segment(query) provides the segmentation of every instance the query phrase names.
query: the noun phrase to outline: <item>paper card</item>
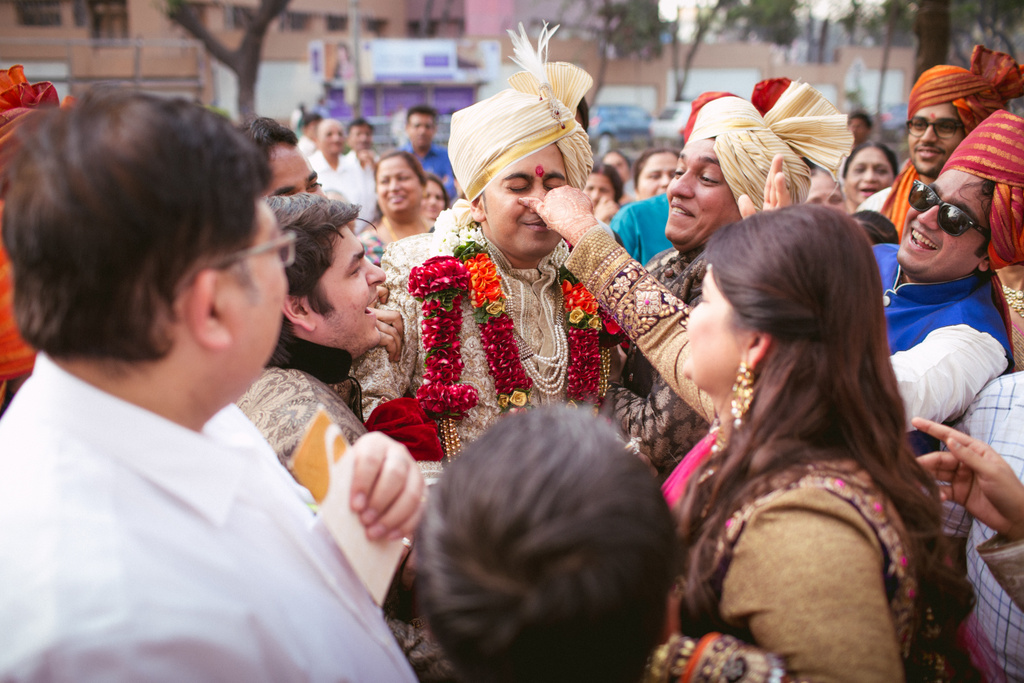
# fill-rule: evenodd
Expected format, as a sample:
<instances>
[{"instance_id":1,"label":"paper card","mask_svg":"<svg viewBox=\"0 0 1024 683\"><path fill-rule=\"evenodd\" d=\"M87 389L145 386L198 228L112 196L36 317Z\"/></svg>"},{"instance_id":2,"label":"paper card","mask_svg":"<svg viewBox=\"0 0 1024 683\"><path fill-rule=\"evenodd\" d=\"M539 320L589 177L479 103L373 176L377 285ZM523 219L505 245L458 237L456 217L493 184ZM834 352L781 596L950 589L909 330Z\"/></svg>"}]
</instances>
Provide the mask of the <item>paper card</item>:
<instances>
[{"instance_id":1,"label":"paper card","mask_svg":"<svg viewBox=\"0 0 1024 683\"><path fill-rule=\"evenodd\" d=\"M385 540L371 541L366 536L366 529L350 506L350 496L355 458L345 457L347 445L339 428L331 422L325 411L321 409L311 423L296 453L293 463L300 463L311 472L321 472L316 481L326 484L325 494L320 501L318 513L330 533L350 564L377 604L382 605L393 576L401 560L404 550L401 540ZM308 487L295 471L299 481ZM315 498L318 492L311 490Z\"/></svg>"}]
</instances>

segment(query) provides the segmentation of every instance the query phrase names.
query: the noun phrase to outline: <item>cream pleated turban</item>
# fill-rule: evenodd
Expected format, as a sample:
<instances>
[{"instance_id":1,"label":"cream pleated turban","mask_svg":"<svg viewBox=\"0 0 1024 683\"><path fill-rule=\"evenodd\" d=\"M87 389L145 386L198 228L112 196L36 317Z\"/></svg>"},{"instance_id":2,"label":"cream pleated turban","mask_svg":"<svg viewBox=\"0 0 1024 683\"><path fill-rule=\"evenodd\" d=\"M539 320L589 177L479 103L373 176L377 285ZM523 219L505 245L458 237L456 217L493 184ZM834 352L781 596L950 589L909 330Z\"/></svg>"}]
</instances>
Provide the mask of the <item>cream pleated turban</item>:
<instances>
[{"instance_id":1,"label":"cream pleated turban","mask_svg":"<svg viewBox=\"0 0 1024 683\"><path fill-rule=\"evenodd\" d=\"M849 154L853 138L847 127L847 117L841 113L816 90L806 83L792 83L772 108L762 117L751 103L738 97L725 97L707 103L700 111L692 133L687 142L713 138L715 152L726 180L735 198L747 194L760 211L762 207L764 188L773 157L780 153L784 155L784 173L794 202L804 202L810 186L810 171L801 156L836 174L845 156Z\"/></svg>"},{"instance_id":2,"label":"cream pleated turban","mask_svg":"<svg viewBox=\"0 0 1024 683\"><path fill-rule=\"evenodd\" d=\"M509 78L510 88L453 114L448 150L455 175L470 202L479 196L487 185L509 165L551 144L557 145L563 157L568 184L580 189L584 187L592 166L593 158L587 134L575 120L576 107L593 82L589 74L580 68L565 62L546 63L547 41L557 28L550 30L545 26L538 41L538 49L534 51L520 23L520 35L509 32L516 50L514 61L525 69Z\"/></svg>"}]
</instances>

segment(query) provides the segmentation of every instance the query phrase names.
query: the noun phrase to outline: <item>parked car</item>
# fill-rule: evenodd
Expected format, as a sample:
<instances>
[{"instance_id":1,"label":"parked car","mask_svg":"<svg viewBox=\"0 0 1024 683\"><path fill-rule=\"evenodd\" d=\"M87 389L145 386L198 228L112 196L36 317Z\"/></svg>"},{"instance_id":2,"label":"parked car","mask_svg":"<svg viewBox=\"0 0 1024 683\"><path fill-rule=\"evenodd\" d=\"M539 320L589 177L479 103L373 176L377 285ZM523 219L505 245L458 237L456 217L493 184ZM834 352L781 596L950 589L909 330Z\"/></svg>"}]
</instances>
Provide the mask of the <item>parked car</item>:
<instances>
[{"instance_id":1,"label":"parked car","mask_svg":"<svg viewBox=\"0 0 1024 683\"><path fill-rule=\"evenodd\" d=\"M650 125L651 115L639 105L598 105L590 108L590 120L589 133L592 143L596 145L598 153L602 154L616 146L634 146L647 147L651 145Z\"/></svg>"},{"instance_id":2,"label":"parked car","mask_svg":"<svg viewBox=\"0 0 1024 683\"><path fill-rule=\"evenodd\" d=\"M677 101L668 104L662 112L650 123L650 134L656 144L661 143L677 147L682 147L682 132L690 115L692 105L691 101Z\"/></svg>"},{"instance_id":3,"label":"parked car","mask_svg":"<svg viewBox=\"0 0 1024 683\"><path fill-rule=\"evenodd\" d=\"M906 133L906 122L908 118L908 103L899 103L885 108L879 117L881 126L883 130L889 130L898 131L902 133Z\"/></svg>"}]
</instances>

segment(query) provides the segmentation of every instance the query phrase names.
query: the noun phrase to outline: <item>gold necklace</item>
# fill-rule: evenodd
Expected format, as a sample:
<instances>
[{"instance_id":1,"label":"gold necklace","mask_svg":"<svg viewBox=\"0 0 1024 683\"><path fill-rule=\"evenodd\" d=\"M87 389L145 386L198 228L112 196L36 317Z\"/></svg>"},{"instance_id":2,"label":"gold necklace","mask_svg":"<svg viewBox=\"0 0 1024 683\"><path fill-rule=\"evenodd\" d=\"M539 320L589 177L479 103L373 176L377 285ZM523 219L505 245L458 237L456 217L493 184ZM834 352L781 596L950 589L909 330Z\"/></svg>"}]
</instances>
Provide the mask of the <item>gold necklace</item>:
<instances>
[{"instance_id":1,"label":"gold necklace","mask_svg":"<svg viewBox=\"0 0 1024 683\"><path fill-rule=\"evenodd\" d=\"M1003 291L1008 304L1016 313L1022 317L1024 317L1024 291L1012 289L1009 286L1003 285Z\"/></svg>"}]
</instances>

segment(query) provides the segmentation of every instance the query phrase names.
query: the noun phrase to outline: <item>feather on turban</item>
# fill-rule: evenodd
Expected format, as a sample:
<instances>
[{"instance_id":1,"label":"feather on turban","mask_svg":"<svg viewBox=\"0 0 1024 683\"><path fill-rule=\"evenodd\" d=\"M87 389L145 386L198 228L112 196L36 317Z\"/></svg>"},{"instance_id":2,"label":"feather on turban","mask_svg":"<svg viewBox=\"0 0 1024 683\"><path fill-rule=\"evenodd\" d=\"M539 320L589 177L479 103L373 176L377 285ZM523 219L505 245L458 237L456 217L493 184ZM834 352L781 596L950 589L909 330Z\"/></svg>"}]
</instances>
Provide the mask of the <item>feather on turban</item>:
<instances>
[{"instance_id":1,"label":"feather on turban","mask_svg":"<svg viewBox=\"0 0 1024 683\"><path fill-rule=\"evenodd\" d=\"M455 175L470 201L474 200L507 166L551 144L556 144L562 155L569 185L582 190L594 164L588 136L575 119L577 105L594 81L582 68L565 62L546 63L547 42L558 26L549 31L545 24L534 52L521 23L518 35L509 31L514 47L514 61L525 69L509 78L511 88L452 114L449 154Z\"/></svg>"}]
</instances>

